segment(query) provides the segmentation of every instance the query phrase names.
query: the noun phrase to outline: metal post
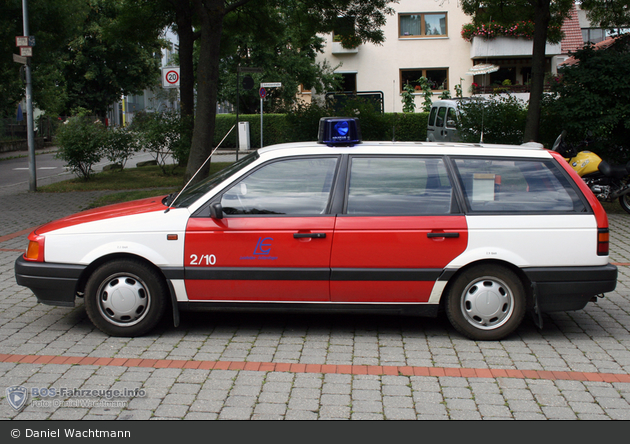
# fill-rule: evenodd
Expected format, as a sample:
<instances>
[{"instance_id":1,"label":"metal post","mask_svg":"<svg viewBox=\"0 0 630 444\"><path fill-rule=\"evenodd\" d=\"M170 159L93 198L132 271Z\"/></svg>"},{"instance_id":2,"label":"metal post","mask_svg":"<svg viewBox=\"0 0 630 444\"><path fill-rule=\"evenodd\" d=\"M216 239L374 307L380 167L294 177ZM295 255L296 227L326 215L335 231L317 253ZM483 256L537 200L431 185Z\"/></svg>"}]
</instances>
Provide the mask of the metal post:
<instances>
[{"instance_id":1,"label":"metal post","mask_svg":"<svg viewBox=\"0 0 630 444\"><path fill-rule=\"evenodd\" d=\"M263 148L263 98L261 95L260 102L260 148Z\"/></svg>"},{"instance_id":2,"label":"metal post","mask_svg":"<svg viewBox=\"0 0 630 444\"><path fill-rule=\"evenodd\" d=\"M29 59L27 57L27 62L25 66L26 88L26 101L27 123L27 142L29 157L29 190L33 192L37 191L36 164L35 157L34 134L33 109L32 100L32 83ZM29 36L28 9L27 0L22 0L23 14L23 31L25 36Z\"/></svg>"},{"instance_id":3,"label":"metal post","mask_svg":"<svg viewBox=\"0 0 630 444\"><path fill-rule=\"evenodd\" d=\"M237 128L236 137L236 161L240 160L239 159L240 143L240 136L239 113L240 91L240 65L237 69L237 89L236 112L236 130Z\"/></svg>"}]
</instances>

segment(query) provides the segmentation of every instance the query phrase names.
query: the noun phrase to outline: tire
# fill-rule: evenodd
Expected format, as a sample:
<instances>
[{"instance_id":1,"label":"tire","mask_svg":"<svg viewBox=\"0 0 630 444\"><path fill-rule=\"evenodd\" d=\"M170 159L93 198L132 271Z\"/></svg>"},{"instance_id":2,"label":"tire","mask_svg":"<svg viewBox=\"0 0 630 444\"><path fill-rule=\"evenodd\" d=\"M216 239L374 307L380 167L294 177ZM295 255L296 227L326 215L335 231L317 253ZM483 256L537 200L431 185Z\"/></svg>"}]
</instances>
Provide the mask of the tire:
<instances>
[{"instance_id":1,"label":"tire","mask_svg":"<svg viewBox=\"0 0 630 444\"><path fill-rule=\"evenodd\" d=\"M630 193L619 197L619 202L622 208L628 213L630 213Z\"/></svg>"},{"instance_id":2,"label":"tire","mask_svg":"<svg viewBox=\"0 0 630 444\"><path fill-rule=\"evenodd\" d=\"M87 314L95 326L108 335L131 337L144 335L156 326L163 316L166 310L168 291L165 280L160 273L139 261L131 259L120 259L105 263L95 270L87 281L85 292L85 306Z\"/></svg>"},{"instance_id":3,"label":"tire","mask_svg":"<svg viewBox=\"0 0 630 444\"><path fill-rule=\"evenodd\" d=\"M446 312L449 320L456 330L469 338L476 340L499 340L509 335L519 326L526 312L526 298L523 286L519 278L510 270L504 267L495 265L479 265L463 272L449 288L446 301Z\"/></svg>"}]
</instances>

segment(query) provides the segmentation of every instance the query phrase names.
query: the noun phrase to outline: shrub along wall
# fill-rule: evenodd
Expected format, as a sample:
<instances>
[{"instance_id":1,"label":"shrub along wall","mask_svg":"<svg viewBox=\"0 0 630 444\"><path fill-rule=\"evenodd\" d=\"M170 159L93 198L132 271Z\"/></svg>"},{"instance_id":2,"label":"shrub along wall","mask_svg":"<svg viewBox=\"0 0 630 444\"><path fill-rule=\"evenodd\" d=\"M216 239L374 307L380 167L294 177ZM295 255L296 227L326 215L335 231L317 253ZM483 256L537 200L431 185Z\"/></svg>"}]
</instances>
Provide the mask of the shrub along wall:
<instances>
[{"instance_id":1,"label":"shrub along wall","mask_svg":"<svg viewBox=\"0 0 630 444\"><path fill-rule=\"evenodd\" d=\"M363 141L426 141L426 136L428 113L391 113L381 114L373 113L359 118ZM263 140L264 146L282 143L301 141L316 141L318 131L318 121L321 116L311 114L297 117L283 114L264 114L263 119ZM214 141L215 147L236 122L236 115L232 114L217 114ZM260 115L239 115L240 121L247 121L250 125L250 145L252 149L260 148ZM221 148L234 148L236 144L236 134L237 128L234 129L222 144Z\"/></svg>"}]
</instances>

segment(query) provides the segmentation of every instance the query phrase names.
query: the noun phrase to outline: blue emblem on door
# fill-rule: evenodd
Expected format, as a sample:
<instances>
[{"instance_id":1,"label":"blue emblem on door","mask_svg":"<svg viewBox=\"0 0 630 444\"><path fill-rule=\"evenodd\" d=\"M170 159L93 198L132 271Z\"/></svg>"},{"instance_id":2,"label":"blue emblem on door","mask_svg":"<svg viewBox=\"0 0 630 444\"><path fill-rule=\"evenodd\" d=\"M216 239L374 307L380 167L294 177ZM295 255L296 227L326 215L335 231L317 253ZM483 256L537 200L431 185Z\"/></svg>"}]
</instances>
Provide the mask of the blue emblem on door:
<instances>
[{"instance_id":1,"label":"blue emblem on door","mask_svg":"<svg viewBox=\"0 0 630 444\"><path fill-rule=\"evenodd\" d=\"M273 238L267 237L260 237L257 243L253 254L256 255L267 255L270 253L271 247L271 243L269 242L273 241Z\"/></svg>"}]
</instances>

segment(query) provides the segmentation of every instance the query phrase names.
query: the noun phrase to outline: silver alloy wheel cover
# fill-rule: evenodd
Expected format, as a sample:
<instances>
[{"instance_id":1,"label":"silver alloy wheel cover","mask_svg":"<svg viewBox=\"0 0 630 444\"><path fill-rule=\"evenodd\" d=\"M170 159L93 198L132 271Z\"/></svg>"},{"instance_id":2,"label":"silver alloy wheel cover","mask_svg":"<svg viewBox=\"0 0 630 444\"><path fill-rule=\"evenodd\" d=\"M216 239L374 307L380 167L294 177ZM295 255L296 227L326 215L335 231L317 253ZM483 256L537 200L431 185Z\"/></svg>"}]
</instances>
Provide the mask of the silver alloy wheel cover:
<instances>
[{"instance_id":1,"label":"silver alloy wheel cover","mask_svg":"<svg viewBox=\"0 0 630 444\"><path fill-rule=\"evenodd\" d=\"M466 321L475 327L481 330L493 330L505 324L512 316L514 309L514 296L511 289L501 280L492 276L485 276L477 278L467 285L461 296L461 311Z\"/></svg>"},{"instance_id":2,"label":"silver alloy wheel cover","mask_svg":"<svg viewBox=\"0 0 630 444\"><path fill-rule=\"evenodd\" d=\"M139 277L127 272L120 272L112 275L105 279L98 288L97 293L97 304L99 312L106 321L114 325L124 327L129 327L135 325L144 319L148 312L151 304L151 295L146 284Z\"/></svg>"}]
</instances>

